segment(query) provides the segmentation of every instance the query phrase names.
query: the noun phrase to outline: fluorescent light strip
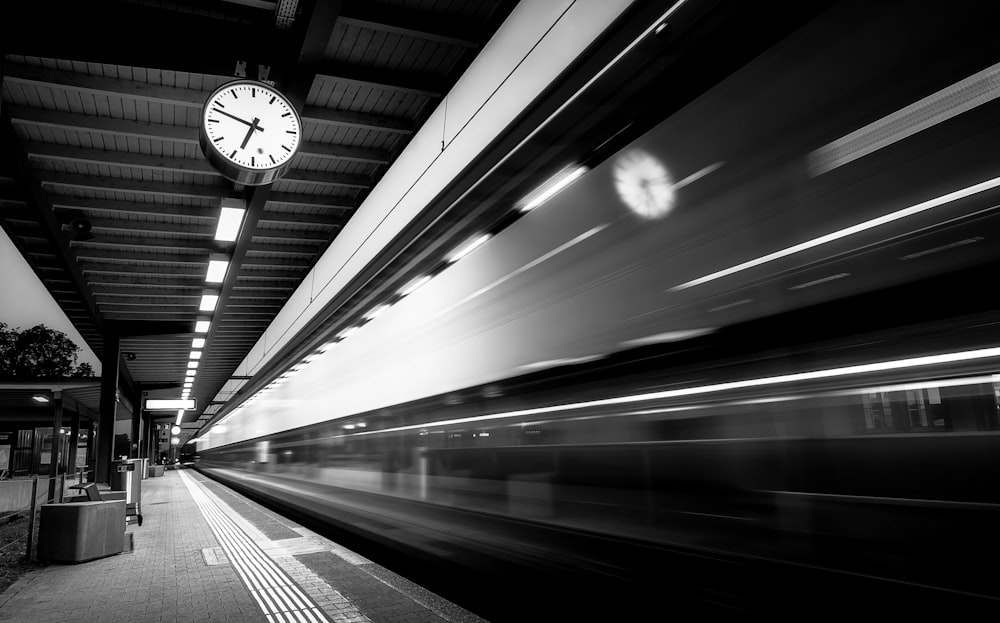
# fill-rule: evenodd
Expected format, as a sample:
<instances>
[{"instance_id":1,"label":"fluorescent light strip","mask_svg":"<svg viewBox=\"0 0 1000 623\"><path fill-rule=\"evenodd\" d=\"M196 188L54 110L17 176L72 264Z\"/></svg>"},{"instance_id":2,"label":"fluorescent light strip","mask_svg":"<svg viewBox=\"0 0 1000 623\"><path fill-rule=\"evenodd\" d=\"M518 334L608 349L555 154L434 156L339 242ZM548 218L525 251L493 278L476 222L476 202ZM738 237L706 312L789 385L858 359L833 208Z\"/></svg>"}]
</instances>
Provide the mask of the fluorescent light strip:
<instances>
[{"instance_id":1,"label":"fluorescent light strip","mask_svg":"<svg viewBox=\"0 0 1000 623\"><path fill-rule=\"evenodd\" d=\"M374 431L359 432L354 435L367 435L403 431L435 426L443 426L581 409L585 408L609 406L713 393L745 388L769 386L812 380L919 367L940 364L1000 357L1000 347L990 348L941 354L813 371L684 388L627 396L559 405L479 416L409 425Z\"/></svg>"},{"instance_id":2,"label":"fluorescent light strip","mask_svg":"<svg viewBox=\"0 0 1000 623\"><path fill-rule=\"evenodd\" d=\"M901 140L948 120L960 114L1000 97L1000 64L996 64L859 129L816 150L809 155L810 174L817 176L861 158Z\"/></svg>"},{"instance_id":3,"label":"fluorescent light strip","mask_svg":"<svg viewBox=\"0 0 1000 623\"><path fill-rule=\"evenodd\" d=\"M197 360L201 358L203 352L199 350L195 350L190 352L189 359L193 360Z\"/></svg>"},{"instance_id":4,"label":"fluorescent light strip","mask_svg":"<svg viewBox=\"0 0 1000 623\"><path fill-rule=\"evenodd\" d=\"M219 296L212 294L203 294L201 300L199 308L200 311L213 311L217 304Z\"/></svg>"},{"instance_id":5,"label":"fluorescent light strip","mask_svg":"<svg viewBox=\"0 0 1000 623\"><path fill-rule=\"evenodd\" d=\"M858 233L950 203L1000 186L1000 176L935 198L825 235L728 268L670 288L668 292L674 292L700 285L719 278L727 276L779 259Z\"/></svg>"},{"instance_id":6,"label":"fluorescent light strip","mask_svg":"<svg viewBox=\"0 0 1000 623\"><path fill-rule=\"evenodd\" d=\"M196 320L195 331L197 333L208 333L210 326L210 321L206 320Z\"/></svg>"},{"instance_id":7,"label":"fluorescent light strip","mask_svg":"<svg viewBox=\"0 0 1000 623\"><path fill-rule=\"evenodd\" d=\"M456 251L446 259L450 264L458 261L466 256L490 239L491 235L487 233L488 234L482 234L475 238L469 241L457 251Z\"/></svg>"},{"instance_id":8,"label":"fluorescent light strip","mask_svg":"<svg viewBox=\"0 0 1000 623\"><path fill-rule=\"evenodd\" d=\"M208 283L219 283L223 282L230 262L222 260L210 260L209 262L205 280Z\"/></svg>"},{"instance_id":9,"label":"fluorescent light strip","mask_svg":"<svg viewBox=\"0 0 1000 623\"><path fill-rule=\"evenodd\" d=\"M402 288L398 293L402 296L408 296L425 284L432 278L430 275L424 275L414 280Z\"/></svg>"},{"instance_id":10,"label":"fluorescent light strip","mask_svg":"<svg viewBox=\"0 0 1000 623\"><path fill-rule=\"evenodd\" d=\"M242 223L245 210L237 208L223 207L220 210L215 240L220 241L234 241L237 239Z\"/></svg>"},{"instance_id":11,"label":"fluorescent light strip","mask_svg":"<svg viewBox=\"0 0 1000 623\"><path fill-rule=\"evenodd\" d=\"M205 344L205 338L194 338L192 341L192 348L199 349L203 348Z\"/></svg>"},{"instance_id":12,"label":"fluorescent light strip","mask_svg":"<svg viewBox=\"0 0 1000 623\"><path fill-rule=\"evenodd\" d=\"M388 304L384 304L379 306L378 306L368 312L364 317L369 320L374 319L389 309L392 306Z\"/></svg>"},{"instance_id":13,"label":"fluorescent light strip","mask_svg":"<svg viewBox=\"0 0 1000 623\"><path fill-rule=\"evenodd\" d=\"M559 173L554 178L547 181L542 185L545 189L538 196L528 201L518 209L522 212L527 212L534 209L565 188L588 171L588 167L581 165L567 172L565 171Z\"/></svg>"}]
</instances>

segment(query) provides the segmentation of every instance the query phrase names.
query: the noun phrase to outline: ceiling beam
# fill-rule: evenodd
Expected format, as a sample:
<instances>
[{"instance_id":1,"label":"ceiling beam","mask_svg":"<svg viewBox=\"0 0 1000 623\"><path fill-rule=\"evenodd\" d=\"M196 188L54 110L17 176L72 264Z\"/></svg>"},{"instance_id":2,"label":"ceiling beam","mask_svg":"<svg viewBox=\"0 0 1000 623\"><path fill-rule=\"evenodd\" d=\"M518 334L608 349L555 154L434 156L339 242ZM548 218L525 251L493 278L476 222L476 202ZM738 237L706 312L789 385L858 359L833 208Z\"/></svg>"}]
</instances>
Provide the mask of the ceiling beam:
<instances>
[{"instance_id":1,"label":"ceiling beam","mask_svg":"<svg viewBox=\"0 0 1000 623\"><path fill-rule=\"evenodd\" d=\"M191 264L208 267L209 253L184 254L176 253L163 253L128 251L123 251L101 248L97 249L87 246L77 246L76 253L81 263L93 262L98 263L102 262L106 263L110 260L119 260L127 262L133 266L144 263ZM119 272L117 266L122 266L120 273L128 272L129 264L112 264L114 272ZM87 266L87 270L93 270L92 266ZM172 271L173 267L164 267L168 268Z\"/></svg>"},{"instance_id":2,"label":"ceiling beam","mask_svg":"<svg viewBox=\"0 0 1000 623\"><path fill-rule=\"evenodd\" d=\"M230 191L227 186L221 183L210 185L188 184L118 178L48 171L43 171L41 175L41 183L45 186L59 186L101 190L109 192L130 192L165 195L178 197L217 198L227 197Z\"/></svg>"},{"instance_id":3,"label":"ceiling beam","mask_svg":"<svg viewBox=\"0 0 1000 623\"><path fill-rule=\"evenodd\" d=\"M145 122L18 106L7 106L14 123L59 128L66 130L90 132L199 145L199 134L197 128ZM392 160L389 150L307 141L303 141L298 148L298 155L305 157L314 157L374 164L387 164ZM366 129L381 129L381 126L374 125Z\"/></svg>"},{"instance_id":4,"label":"ceiling beam","mask_svg":"<svg viewBox=\"0 0 1000 623\"><path fill-rule=\"evenodd\" d=\"M301 111L303 123L312 123L326 125L333 125L401 134L411 134L416 131L414 122L404 118L350 111L307 105Z\"/></svg>"},{"instance_id":5,"label":"ceiling beam","mask_svg":"<svg viewBox=\"0 0 1000 623\"><path fill-rule=\"evenodd\" d=\"M131 238L95 235L94 239L86 241L70 241L74 247L82 247L86 245L87 251L77 251L80 256L93 257L97 255L104 256L103 248L114 247L135 247L142 250L128 252L137 260L143 260L148 256L146 249L162 250L167 249L177 249L225 253L230 244L208 239L175 239L148 237L144 238Z\"/></svg>"},{"instance_id":6,"label":"ceiling beam","mask_svg":"<svg viewBox=\"0 0 1000 623\"><path fill-rule=\"evenodd\" d=\"M132 283L143 277L153 277L159 282L164 276L176 278L182 284L185 278L203 280L205 275L208 262L208 258L194 264L182 266L165 266L159 267L134 264L110 263L102 259L88 258L82 258L84 276L91 285L103 283Z\"/></svg>"},{"instance_id":7,"label":"ceiling beam","mask_svg":"<svg viewBox=\"0 0 1000 623\"><path fill-rule=\"evenodd\" d=\"M114 164L122 166L208 175L214 177L221 177L218 171L204 158L189 158L107 150L34 142L28 142L25 147L30 157L45 159L101 164Z\"/></svg>"},{"instance_id":8,"label":"ceiling beam","mask_svg":"<svg viewBox=\"0 0 1000 623\"><path fill-rule=\"evenodd\" d=\"M448 88L441 75L402 70L397 71L388 69L344 63L326 62L314 68L318 79L326 81L355 84L372 88L407 93L414 95L436 99L443 97Z\"/></svg>"},{"instance_id":9,"label":"ceiling beam","mask_svg":"<svg viewBox=\"0 0 1000 623\"><path fill-rule=\"evenodd\" d=\"M329 241L329 232L305 230L299 229L294 230L286 229L268 229L259 227L253 234L255 243L277 241L286 241L299 242L306 241L320 243L325 243Z\"/></svg>"},{"instance_id":10,"label":"ceiling beam","mask_svg":"<svg viewBox=\"0 0 1000 623\"><path fill-rule=\"evenodd\" d=\"M5 68L5 79L14 82L46 86L51 88L66 89L151 101L163 104L183 106L201 109L212 91L202 90L148 83L139 81L86 74L19 63L6 63ZM312 106L305 106L299 111L304 123L332 124L386 132L410 134L415 130L414 123L408 119ZM348 66L336 66L337 71L349 75L364 76L366 69L360 67L352 69ZM403 75L398 80L408 80Z\"/></svg>"},{"instance_id":11,"label":"ceiling beam","mask_svg":"<svg viewBox=\"0 0 1000 623\"><path fill-rule=\"evenodd\" d=\"M270 212L265 212L260 218L259 223L274 223L288 225L311 225L329 227L340 227L345 220L342 216L325 213L319 214L305 214Z\"/></svg>"},{"instance_id":12,"label":"ceiling beam","mask_svg":"<svg viewBox=\"0 0 1000 623\"><path fill-rule=\"evenodd\" d=\"M296 169L291 169L281 179L312 183L325 186L332 186L362 189L368 189L373 186L373 182L370 177L362 175L334 173Z\"/></svg>"},{"instance_id":13,"label":"ceiling beam","mask_svg":"<svg viewBox=\"0 0 1000 623\"><path fill-rule=\"evenodd\" d=\"M357 208L360 202L356 199L351 197L302 193L272 192L268 203L274 203L287 204L327 210L353 210Z\"/></svg>"},{"instance_id":14,"label":"ceiling beam","mask_svg":"<svg viewBox=\"0 0 1000 623\"><path fill-rule=\"evenodd\" d=\"M54 194L50 196L53 204L58 209L76 209L115 212L130 214L185 217L190 218L198 218L215 223L218 217L218 208L189 206L166 203L145 203L108 199L100 199Z\"/></svg>"},{"instance_id":15,"label":"ceiling beam","mask_svg":"<svg viewBox=\"0 0 1000 623\"><path fill-rule=\"evenodd\" d=\"M353 24L379 30L476 50L488 39L492 31L483 25L481 21L453 14L444 20L439 13L406 8L402 6L394 6L391 11L365 0L343 0L339 20L343 24Z\"/></svg>"},{"instance_id":16,"label":"ceiling beam","mask_svg":"<svg viewBox=\"0 0 1000 623\"><path fill-rule=\"evenodd\" d=\"M96 217L88 217L87 221L92 225L91 233L97 236L100 230L117 234L124 232L131 234L136 233L163 233L190 236L200 236L214 242L214 228L209 225L197 223L171 223L146 220L119 220ZM59 209L67 216L71 217L64 220L64 230L70 231L69 222L73 220L72 210ZM101 237L100 243L115 243L114 237L107 238ZM152 246L156 246L160 239L151 238ZM136 243L124 241L120 244L147 244L142 242ZM194 248L204 248L198 246ZM224 248L220 245L220 249Z\"/></svg>"}]
</instances>

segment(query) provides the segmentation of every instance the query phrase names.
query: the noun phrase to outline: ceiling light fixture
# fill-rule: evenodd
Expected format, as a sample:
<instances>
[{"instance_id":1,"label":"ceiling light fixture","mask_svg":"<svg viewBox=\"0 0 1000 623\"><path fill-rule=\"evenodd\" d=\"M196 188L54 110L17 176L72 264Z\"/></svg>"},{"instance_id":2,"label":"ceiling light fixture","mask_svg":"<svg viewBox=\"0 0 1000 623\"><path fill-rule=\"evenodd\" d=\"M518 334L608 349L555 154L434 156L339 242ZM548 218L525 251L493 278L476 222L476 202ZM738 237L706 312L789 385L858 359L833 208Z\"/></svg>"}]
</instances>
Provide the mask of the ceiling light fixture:
<instances>
[{"instance_id":1,"label":"ceiling light fixture","mask_svg":"<svg viewBox=\"0 0 1000 623\"><path fill-rule=\"evenodd\" d=\"M213 311L217 304L219 296L215 294L203 294L201 300L199 308L200 311Z\"/></svg>"},{"instance_id":2,"label":"ceiling light fixture","mask_svg":"<svg viewBox=\"0 0 1000 623\"><path fill-rule=\"evenodd\" d=\"M244 202L237 200L229 200L227 206L227 200L224 199L220 212L217 229L215 236L215 240L220 241L227 241L231 242L237 239L243 220L245 209L241 207L232 207L232 205L245 205Z\"/></svg>"},{"instance_id":3,"label":"ceiling light fixture","mask_svg":"<svg viewBox=\"0 0 1000 623\"><path fill-rule=\"evenodd\" d=\"M196 320L195 331L197 333L208 333L210 326L210 320Z\"/></svg>"},{"instance_id":4,"label":"ceiling light fixture","mask_svg":"<svg viewBox=\"0 0 1000 623\"><path fill-rule=\"evenodd\" d=\"M192 348L199 349L203 348L205 344L205 338L194 338L192 341Z\"/></svg>"},{"instance_id":5,"label":"ceiling light fixture","mask_svg":"<svg viewBox=\"0 0 1000 623\"><path fill-rule=\"evenodd\" d=\"M206 283L223 283L229 264L228 260L210 260L208 266L205 279Z\"/></svg>"},{"instance_id":6,"label":"ceiling light fixture","mask_svg":"<svg viewBox=\"0 0 1000 623\"><path fill-rule=\"evenodd\" d=\"M40 403L46 403L50 402L50 400L47 396L41 395L33 395L32 399Z\"/></svg>"},{"instance_id":7,"label":"ceiling light fixture","mask_svg":"<svg viewBox=\"0 0 1000 623\"><path fill-rule=\"evenodd\" d=\"M193 360L197 360L201 358L202 354L202 351L198 350L194 350L190 352L189 359Z\"/></svg>"}]
</instances>

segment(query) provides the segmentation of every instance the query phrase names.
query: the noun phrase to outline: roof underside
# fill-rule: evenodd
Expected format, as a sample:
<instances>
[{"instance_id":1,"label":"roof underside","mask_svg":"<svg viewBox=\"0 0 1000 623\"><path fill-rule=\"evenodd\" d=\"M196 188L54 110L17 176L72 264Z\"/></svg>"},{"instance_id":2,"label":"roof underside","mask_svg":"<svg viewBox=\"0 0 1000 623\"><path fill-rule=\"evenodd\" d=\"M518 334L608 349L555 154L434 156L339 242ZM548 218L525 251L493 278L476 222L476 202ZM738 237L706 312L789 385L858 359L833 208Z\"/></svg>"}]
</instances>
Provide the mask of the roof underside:
<instances>
[{"instance_id":1,"label":"roof underside","mask_svg":"<svg viewBox=\"0 0 1000 623\"><path fill-rule=\"evenodd\" d=\"M124 373L152 397L175 397L184 380L193 338L209 257L222 254L231 260L192 390L200 409L186 418L182 443L244 382L230 377L302 279L517 2L429 0L321 2L216 1L191 3L117 0L97 7L76 2L44 1L3 8L5 32L0 42L3 82L0 127L0 201L3 228L93 351L103 359L107 335L119 335ZM239 77L274 81L301 111L305 139L286 176L268 187L244 188L221 177L204 159L197 141L201 106L215 87ZM222 198L244 199L248 208L241 236L234 243L213 240Z\"/></svg>"}]
</instances>

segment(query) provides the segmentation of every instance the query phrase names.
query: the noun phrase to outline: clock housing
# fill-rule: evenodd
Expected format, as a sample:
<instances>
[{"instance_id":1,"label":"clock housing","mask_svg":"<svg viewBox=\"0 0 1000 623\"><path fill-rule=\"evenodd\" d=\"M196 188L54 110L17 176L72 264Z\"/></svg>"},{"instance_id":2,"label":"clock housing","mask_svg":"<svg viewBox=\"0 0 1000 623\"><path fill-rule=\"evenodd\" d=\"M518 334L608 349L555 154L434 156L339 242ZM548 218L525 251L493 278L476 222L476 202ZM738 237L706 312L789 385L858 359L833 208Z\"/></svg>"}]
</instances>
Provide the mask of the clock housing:
<instances>
[{"instance_id":1,"label":"clock housing","mask_svg":"<svg viewBox=\"0 0 1000 623\"><path fill-rule=\"evenodd\" d=\"M269 184L283 175L289 167L302 141L302 124L298 113L288 99L278 90L267 84L251 80L235 80L222 85L209 96L203 108L199 130L199 141L205 158L226 178L236 183L255 186Z\"/></svg>"}]
</instances>

